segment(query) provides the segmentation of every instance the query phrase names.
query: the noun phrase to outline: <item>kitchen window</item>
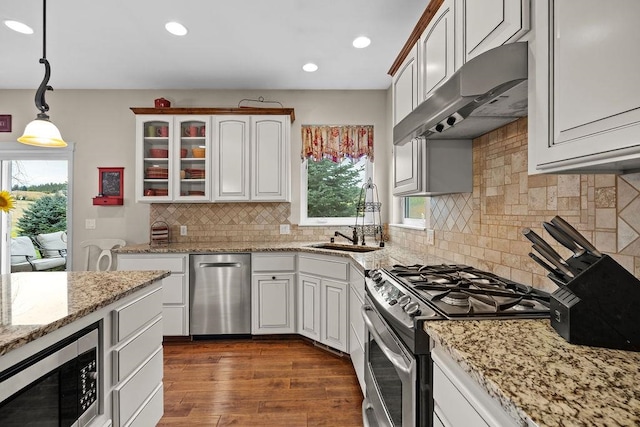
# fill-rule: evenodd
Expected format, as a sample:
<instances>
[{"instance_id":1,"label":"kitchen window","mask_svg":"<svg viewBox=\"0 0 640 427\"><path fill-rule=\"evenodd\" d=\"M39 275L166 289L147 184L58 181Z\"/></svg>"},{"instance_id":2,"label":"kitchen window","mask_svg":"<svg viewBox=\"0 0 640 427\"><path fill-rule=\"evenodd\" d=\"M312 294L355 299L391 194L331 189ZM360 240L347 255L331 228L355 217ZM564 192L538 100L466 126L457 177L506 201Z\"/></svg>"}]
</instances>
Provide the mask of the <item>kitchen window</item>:
<instances>
[{"instance_id":1,"label":"kitchen window","mask_svg":"<svg viewBox=\"0 0 640 427\"><path fill-rule=\"evenodd\" d=\"M427 206L429 199L426 197L404 197L402 200L402 223L409 226L422 228L426 228Z\"/></svg>"},{"instance_id":2,"label":"kitchen window","mask_svg":"<svg viewBox=\"0 0 640 427\"><path fill-rule=\"evenodd\" d=\"M301 173L302 181L301 209L302 207L301 224L308 225L354 225L357 216L356 209L362 187L373 174L373 165L365 155L358 160L343 159L339 164L328 159L323 159L317 162L308 159L304 161Z\"/></svg>"},{"instance_id":3,"label":"kitchen window","mask_svg":"<svg viewBox=\"0 0 640 427\"><path fill-rule=\"evenodd\" d=\"M301 225L354 225L357 217L357 206L362 188L373 175L373 125L301 125L302 134L301 205Z\"/></svg>"}]
</instances>

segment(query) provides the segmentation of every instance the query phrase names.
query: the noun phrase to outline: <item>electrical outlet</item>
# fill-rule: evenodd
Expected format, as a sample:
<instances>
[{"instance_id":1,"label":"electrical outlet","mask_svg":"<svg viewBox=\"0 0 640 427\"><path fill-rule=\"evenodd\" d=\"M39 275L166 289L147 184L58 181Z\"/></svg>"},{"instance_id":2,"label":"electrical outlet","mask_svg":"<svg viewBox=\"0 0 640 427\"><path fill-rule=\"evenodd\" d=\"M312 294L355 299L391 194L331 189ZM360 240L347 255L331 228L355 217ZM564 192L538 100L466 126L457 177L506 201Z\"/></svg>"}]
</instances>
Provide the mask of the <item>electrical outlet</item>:
<instances>
[{"instance_id":1,"label":"electrical outlet","mask_svg":"<svg viewBox=\"0 0 640 427\"><path fill-rule=\"evenodd\" d=\"M288 224L281 224L280 227L280 234L290 234L290 225Z\"/></svg>"},{"instance_id":2,"label":"electrical outlet","mask_svg":"<svg viewBox=\"0 0 640 427\"><path fill-rule=\"evenodd\" d=\"M187 226L185 225L181 225L180 228L180 235L182 236L186 236L187 234Z\"/></svg>"},{"instance_id":3,"label":"electrical outlet","mask_svg":"<svg viewBox=\"0 0 640 427\"><path fill-rule=\"evenodd\" d=\"M432 229L427 229L427 244L430 245L434 245L434 230Z\"/></svg>"},{"instance_id":4,"label":"electrical outlet","mask_svg":"<svg viewBox=\"0 0 640 427\"><path fill-rule=\"evenodd\" d=\"M96 220L94 219L85 219L85 229L96 229Z\"/></svg>"}]
</instances>

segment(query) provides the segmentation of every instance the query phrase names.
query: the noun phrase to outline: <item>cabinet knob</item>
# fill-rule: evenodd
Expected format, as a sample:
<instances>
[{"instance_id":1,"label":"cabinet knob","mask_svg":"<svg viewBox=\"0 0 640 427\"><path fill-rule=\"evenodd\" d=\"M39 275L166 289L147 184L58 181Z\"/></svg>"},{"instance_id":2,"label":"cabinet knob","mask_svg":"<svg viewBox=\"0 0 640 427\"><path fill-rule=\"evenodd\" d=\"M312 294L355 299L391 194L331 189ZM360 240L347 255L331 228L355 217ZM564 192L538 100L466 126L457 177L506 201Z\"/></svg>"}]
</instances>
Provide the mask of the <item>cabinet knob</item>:
<instances>
[{"instance_id":1,"label":"cabinet knob","mask_svg":"<svg viewBox=\"0 0 640 427\"><path fill-rule=\"evenodd\" d=\"M272 276L272 280L276 280L276 276Z\"/></svg>"}]
</instances>

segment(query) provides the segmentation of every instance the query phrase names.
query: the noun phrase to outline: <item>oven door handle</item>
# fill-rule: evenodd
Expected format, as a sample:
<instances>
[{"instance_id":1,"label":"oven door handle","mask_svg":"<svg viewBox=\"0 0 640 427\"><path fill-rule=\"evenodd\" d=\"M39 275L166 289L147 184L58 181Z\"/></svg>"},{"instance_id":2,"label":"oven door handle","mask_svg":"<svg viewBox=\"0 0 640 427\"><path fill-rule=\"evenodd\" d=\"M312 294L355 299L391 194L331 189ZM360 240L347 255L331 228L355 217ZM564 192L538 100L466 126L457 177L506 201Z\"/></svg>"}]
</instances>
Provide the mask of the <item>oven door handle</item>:
<instances>
[{"instance_id":1,"label":"oven door handle","mask_svg":"<svg viewBox=\"0 0 640 427\"><path fill-rule=\"evenodd\" d=\"M364 304L361 308L362 315L367 328L378 344L383 353L390 361L396 369L407 375L411 375L411 366L407 366L401 354L396 353L385 344L370 318L368 312L373 310L370 305Z\"/></svg>"}]
</instances>

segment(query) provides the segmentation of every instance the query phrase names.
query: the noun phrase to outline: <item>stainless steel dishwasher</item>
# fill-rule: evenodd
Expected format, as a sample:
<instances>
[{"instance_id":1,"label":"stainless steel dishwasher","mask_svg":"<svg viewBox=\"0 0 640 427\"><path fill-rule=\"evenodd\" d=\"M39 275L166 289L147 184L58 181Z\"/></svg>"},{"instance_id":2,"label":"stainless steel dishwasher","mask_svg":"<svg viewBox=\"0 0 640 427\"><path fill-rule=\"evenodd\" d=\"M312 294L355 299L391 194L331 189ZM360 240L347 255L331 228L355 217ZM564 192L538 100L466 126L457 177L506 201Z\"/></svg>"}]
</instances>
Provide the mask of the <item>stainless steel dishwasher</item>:
<instances>
[{"instance_id":1,"label":"stainless steel dishwasher","mask_svg":"<svg viewBox=\"0 0 640 427\"><path fill-rule=\"evenodd\" d=\"M250 254L204 254L190 256L190 335L251 334L251 297Z\"/></svg>"}]
</instances>

